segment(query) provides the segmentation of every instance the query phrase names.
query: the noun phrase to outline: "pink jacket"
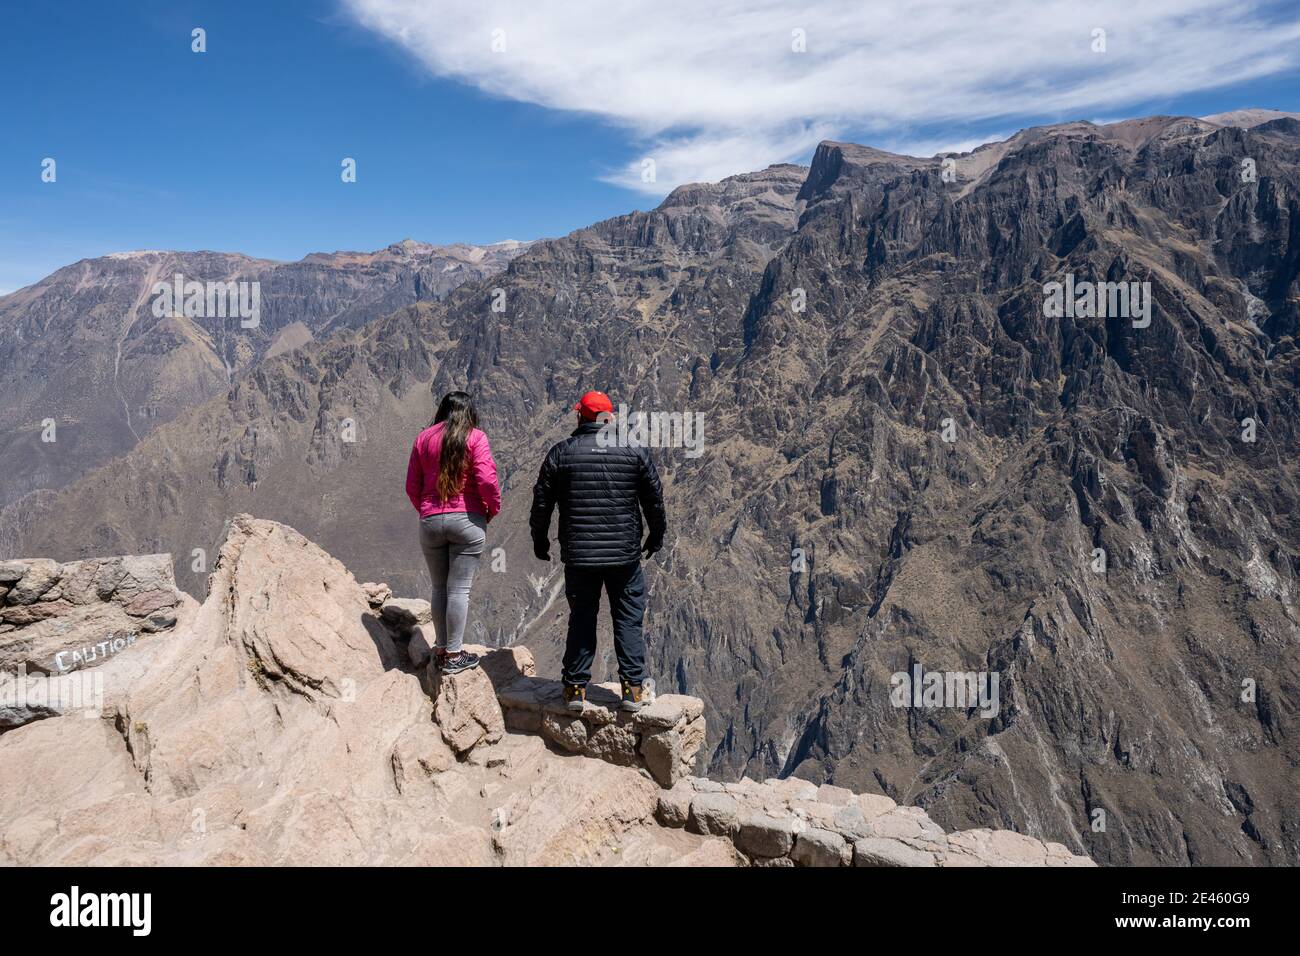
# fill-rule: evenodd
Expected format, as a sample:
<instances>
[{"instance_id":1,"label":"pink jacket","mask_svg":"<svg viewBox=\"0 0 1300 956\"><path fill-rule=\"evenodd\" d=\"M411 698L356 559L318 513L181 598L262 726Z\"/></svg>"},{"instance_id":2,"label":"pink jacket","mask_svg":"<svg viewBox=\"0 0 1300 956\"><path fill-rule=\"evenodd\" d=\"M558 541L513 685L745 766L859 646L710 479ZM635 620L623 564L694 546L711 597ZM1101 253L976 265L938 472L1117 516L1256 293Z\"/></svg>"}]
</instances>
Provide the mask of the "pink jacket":
<instances>
[{"instance_id":1,"label":"pink jacket","mask_svg":"<svg viewBox=\"0 0 1300 956\"><path fill-rule=\"evenodd\" d=\"M412 504L423 517L439 513L470 512L482 514L489 520L501 510L501 496L494 462L487 437L481 430L473 429L468 438L469 464L462 492L446 502L439 501L436 487L444 424L440 423L423 430L414 442L408 465L406 492Z\"/></svg>"}]
</instances>

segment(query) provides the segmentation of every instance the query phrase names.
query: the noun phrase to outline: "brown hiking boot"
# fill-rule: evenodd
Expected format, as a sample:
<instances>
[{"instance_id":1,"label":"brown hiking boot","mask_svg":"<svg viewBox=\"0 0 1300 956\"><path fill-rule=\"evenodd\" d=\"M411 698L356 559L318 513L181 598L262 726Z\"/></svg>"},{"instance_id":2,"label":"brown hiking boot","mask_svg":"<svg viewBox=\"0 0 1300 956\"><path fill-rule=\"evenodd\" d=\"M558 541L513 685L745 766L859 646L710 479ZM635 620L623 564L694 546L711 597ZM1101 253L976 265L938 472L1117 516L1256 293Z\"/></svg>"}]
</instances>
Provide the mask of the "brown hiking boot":
<instances>
[{"instance_id":1,"label":"brown hiking boot","mask_svg":"<svg viewBox=\"0 0 1300 956\"><path fill-rule=\"evenodd\" d=\"M629 712L635 712L641 709L646 701L645 688L643 684L633 684L625 680L622 684L622 699L620 705L621 710Z\"/></svg>"},{"instance_id":2,"label":"brown hiking boot","mask_svg":"<svg viewBox=\"0 0 1300 956\"><path fill-rule=\"evenodd\" d=\"M586 697L585 685L568 684L566 683L563 688L563 695L566 709L575 712L580 712L584 709Z\"/></svg>"}]
</instances>

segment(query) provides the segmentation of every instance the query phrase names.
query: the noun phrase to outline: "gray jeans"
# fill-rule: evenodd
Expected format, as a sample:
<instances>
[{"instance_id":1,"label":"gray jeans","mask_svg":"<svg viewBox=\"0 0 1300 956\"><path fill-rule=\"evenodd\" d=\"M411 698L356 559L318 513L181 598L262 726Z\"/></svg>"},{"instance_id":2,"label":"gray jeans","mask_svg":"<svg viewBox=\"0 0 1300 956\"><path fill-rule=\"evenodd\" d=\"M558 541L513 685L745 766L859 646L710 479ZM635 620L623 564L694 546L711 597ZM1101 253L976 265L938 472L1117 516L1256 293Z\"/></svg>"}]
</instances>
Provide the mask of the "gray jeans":
<instances>
[{"instance_id":1,"label":"gray jeans","mask_svg":"<svg viewBox=\"0 0 1300 956\"><path fill-rule=\"evenodd\" d=\"M420 544L432 579L431 606L437 646L453 654L461 650L468 613L469 592L485 545L486 518L478 513L450 512L423 517L420 523Z\"/></svg>"}]
</instances>

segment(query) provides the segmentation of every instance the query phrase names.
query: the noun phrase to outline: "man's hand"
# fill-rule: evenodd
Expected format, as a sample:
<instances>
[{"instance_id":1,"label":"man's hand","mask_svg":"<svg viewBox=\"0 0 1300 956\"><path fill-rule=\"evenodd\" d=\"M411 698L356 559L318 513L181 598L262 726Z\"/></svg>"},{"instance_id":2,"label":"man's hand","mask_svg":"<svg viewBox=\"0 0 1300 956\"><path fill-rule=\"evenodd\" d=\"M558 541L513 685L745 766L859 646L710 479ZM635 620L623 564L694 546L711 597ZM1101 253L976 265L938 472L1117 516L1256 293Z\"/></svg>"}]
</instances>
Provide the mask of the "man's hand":
<instances>
[{"instance_id":1,"label":"man's hand","mask_svg":"<svg viewBox=\"0 0 1300 956\"><path fill-rule=\"evenodd\" d=\"M541 561L550 561L549 546L549 542L534 542L534 554L535 558Z\"/></svg>"},{"instance_id":2,"label":"man's hand","mask_svg":"<svg viewBox=\"0 0 1300 956\"><path fill-rule=\"evenodd\" d=\"M663 539L655 537L648 537L643 547L643 554L648 558L663 548Z\"/></svg>"}]
</instances>

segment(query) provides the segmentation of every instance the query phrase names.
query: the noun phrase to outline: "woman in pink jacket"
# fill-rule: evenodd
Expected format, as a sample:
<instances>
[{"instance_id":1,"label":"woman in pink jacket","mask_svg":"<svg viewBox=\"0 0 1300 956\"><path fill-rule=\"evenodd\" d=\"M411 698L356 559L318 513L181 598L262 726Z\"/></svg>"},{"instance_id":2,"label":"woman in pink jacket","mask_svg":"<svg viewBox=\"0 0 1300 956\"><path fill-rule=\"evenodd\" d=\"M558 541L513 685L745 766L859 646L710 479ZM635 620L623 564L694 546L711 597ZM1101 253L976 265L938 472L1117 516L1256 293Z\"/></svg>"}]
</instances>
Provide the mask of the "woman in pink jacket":
<instances>
[{"instance_id":1,"label":"woman in pink jacket","mask_svg":"<svg viewBox=\"0 0 1300 956\"><path fill-rule=\"evenodd\" d=\"M501 497L495 466L487 438L477 427L477 415L469 393L453 390L442 399L432 424L416 438L409 461L406 483L407 496L420 515L420 541L432 581L432 618L436 636L435 661L446 673L453 673L477 666L479 657L462 649L470 589L486 542L485 526L501 509Z\"/></svg>"}]
</instances>

